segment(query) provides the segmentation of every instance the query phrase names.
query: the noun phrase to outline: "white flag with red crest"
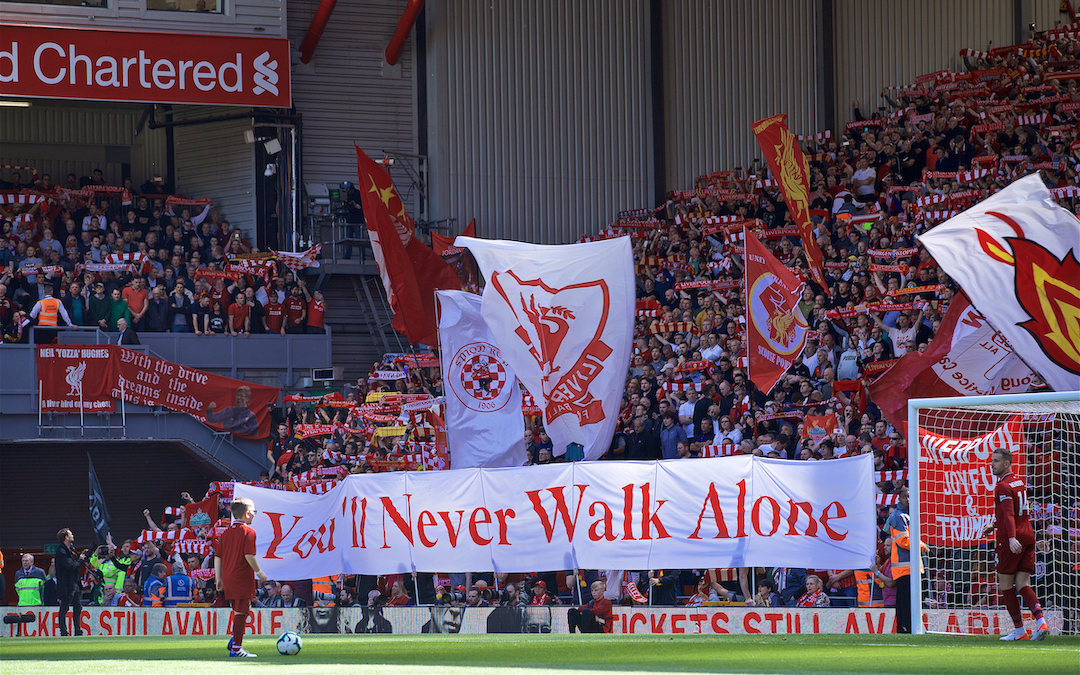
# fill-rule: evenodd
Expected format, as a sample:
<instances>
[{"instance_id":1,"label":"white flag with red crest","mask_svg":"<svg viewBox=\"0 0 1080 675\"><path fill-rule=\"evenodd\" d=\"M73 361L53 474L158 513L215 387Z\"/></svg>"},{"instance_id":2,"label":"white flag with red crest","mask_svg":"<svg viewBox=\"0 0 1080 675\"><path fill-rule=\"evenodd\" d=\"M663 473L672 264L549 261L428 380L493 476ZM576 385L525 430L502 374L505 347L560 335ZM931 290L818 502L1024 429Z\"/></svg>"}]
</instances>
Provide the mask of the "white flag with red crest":
<instances>
[{"instance_id":1,"label":"white flag with red crest","mask_svg":"<svg viewBox=\"0 0 1080 675\"><path fill-rule=\"evenodd\" d=\"M635 298L634 270L629 237L573 245L549 246L458 237L455 244L470 249L487 281L483 296L483 315L503 355L528 390L540 401L544 422L556 455L563 455L570 443L582 445L584 459L596 459L606 452L614 433L626 379L632 344Z\"/></svg>"},{"instance_id":2,"label":"white flag with red crest","mask_svg":"<svg viewBox=\"0 0 1080 675\"><path fill-rule=\"evenodd\" d=\"M1074 249L1080 240L1080 219L1055 203L1037 172L1016 181L1000 192L918 237L944 271L957 281L981 314L1007 339L1016 354L1028 364L1056 391L1080 391L1080 269Z\"/></svg>"}]
</instances>

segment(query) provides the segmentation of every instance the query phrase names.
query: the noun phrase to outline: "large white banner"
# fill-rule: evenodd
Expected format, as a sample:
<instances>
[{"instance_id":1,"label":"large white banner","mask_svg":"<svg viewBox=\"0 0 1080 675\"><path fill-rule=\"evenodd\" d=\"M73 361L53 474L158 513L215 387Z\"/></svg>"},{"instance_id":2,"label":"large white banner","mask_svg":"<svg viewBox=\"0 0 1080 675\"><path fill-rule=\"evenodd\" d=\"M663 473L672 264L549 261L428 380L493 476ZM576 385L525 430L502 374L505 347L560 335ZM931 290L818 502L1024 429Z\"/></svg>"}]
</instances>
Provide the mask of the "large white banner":
<instances>
[{"instance_id":1,"label":"large white banner","mask_svg":"<svg viewBox=\"0 0 1080 675\"><path fill-rule=\"evenodd\" d=\"M751 566L785 566L846 569L868 567L875 549L875 512L870 455L820 462L796 462L746 456L649 462L582 462L532 467L352 475L323 496L235 485L235 496L253 498L258 512L254 521L260 565L270 578L310 578L341 573L375 574L491 570L502 572L572 569L640 569Z\"/></svg>"},{"instance_id":2,"label":"large white banner","mask_svg":"<svg viewBox=\"0 0 1080 675\"><path fill-rule=\"evenodd\" d=\"M561 456L571 442L583 445L585 459L596 459L608 450L614 432L629 367L635 310L635 284L631 245L628 237L582 244L546 246L458 237L454 245L470 249L487 281L483 296L483 314L505 358L541 406L546 429L553 442L553 454Z\"/></svg>"},{"instance_id":3,"label":"large white banner","mask_svg":"<svg viewBox=\"0 0 1080 675\"><path fill-rule=\"evenodd\" d=\"M1075 252L1080 236L1080 219L1055 203L1037 172L1014 182L1009 187L918 237L942 268L958 282L980 313L1006 338L1018 355L1056 391L1080 390L1080 335L1076 324L1080 307L1080 269Z\"/></svg>"},{"instance_id":4,"label":"large white banner","mask_svg":"<svg viewBox=\"0 0 1080 675\"><path fill-rule=\"evenodd\" d=\"M526 460L521 390L513 370L503 357L481 313L481 296L461 291L436 291L440 307L439 326L443 378L446 390L446 428L452 469L480 467L510 467L523 465Z\"/></svg>"}]
</instances>

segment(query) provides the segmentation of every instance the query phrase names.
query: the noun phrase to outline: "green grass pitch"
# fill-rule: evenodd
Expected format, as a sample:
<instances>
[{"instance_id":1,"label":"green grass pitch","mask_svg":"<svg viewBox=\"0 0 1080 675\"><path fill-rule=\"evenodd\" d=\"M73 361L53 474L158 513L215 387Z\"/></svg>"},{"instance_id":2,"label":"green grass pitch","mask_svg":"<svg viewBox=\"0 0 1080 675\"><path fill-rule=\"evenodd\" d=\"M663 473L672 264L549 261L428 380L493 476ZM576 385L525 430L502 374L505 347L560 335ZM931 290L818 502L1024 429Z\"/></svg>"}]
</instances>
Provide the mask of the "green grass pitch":
<instances>
[{"instance_id":1,"label":"green grass pitch","mask_svg":"<svg viewBox=\"0 0 1080 675\"><path fill-rule=\"evenodd\" d=\"M1051 637L1041 643L1001 643L994 637L865 635L769 636L635 635L631 636L559 635L443 636L305 635L302 653L291 658L278 655L273 637L248 638L243 645L260 656L256 659L228 659L222 638L41 638L0 640L0 673L7 675L38 673L80 675L87 673L138 673L202 675L270 668L277 674L369 673L510 675L643 672L656 673L931 673L979 675L1025 673L1044 675L1080 673L1080 637Z\"/></svg>"}]
</instances>

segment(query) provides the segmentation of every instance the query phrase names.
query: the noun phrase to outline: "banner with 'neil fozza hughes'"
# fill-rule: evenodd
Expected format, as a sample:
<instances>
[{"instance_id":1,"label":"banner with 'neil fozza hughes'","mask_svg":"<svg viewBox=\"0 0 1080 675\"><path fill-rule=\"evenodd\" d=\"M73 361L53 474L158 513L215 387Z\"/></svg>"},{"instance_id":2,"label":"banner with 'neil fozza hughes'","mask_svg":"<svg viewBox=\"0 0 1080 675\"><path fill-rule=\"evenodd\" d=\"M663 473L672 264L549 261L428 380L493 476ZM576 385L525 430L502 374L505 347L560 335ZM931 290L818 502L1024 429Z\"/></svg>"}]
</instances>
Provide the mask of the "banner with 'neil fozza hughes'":
<instances>
[{"instance_id":1,"label":"banner with 'neil fozza hughes'","mask_svg":"<svg viewBox=\"0 0 1080 675\"><path fill-rule=\"evenodd\" d=\"M418 571L493 570L503 572L562 569L639 569L752 566L787 566L847 569L867 567L875 550L875 515L871 457L866 455L827 462L793 462L748 456L654 462L589 462L529 467L353 475L322 496L279 491L237 484L233 496L253 498L258 512L254 521L260 565L270 578L307 578L344 573L386 574Z\"/></svg>"}]
</instances>

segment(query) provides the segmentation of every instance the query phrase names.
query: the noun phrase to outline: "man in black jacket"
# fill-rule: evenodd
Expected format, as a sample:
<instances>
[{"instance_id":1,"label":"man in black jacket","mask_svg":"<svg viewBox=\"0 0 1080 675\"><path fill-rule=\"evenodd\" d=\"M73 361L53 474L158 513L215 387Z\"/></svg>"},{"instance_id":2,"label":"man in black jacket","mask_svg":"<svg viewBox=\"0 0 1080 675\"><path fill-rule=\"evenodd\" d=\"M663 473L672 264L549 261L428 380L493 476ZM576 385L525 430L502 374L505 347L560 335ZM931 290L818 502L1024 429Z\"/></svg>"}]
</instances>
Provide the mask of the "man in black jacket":
<instances>
[{"instance_id":1,"label":"man in black jacket","mask_svg":"<svg viewBox=\"0 0 1080 675\"><path fill-rule=\"evenodd\" d=\"M57 591L59 598L59 628L61 637L69 635L67 620L68 607L72 607L74 632L76 636L82 636L81 615L82 608L81 599L81 567L87 560L88 551L77 554L73 546L74 536L70 529L62 528L57 535L59 544L55 557Z\"/></svg>"}]
</instances>

